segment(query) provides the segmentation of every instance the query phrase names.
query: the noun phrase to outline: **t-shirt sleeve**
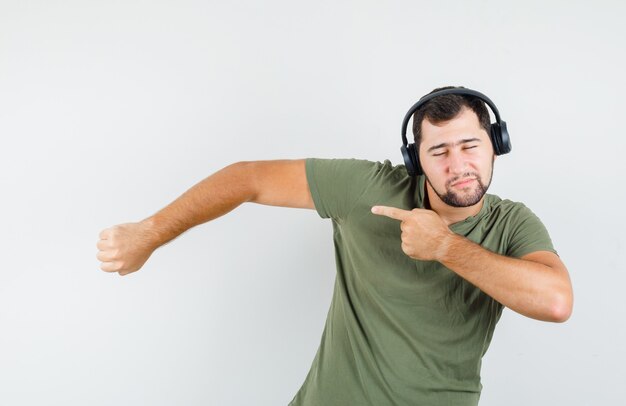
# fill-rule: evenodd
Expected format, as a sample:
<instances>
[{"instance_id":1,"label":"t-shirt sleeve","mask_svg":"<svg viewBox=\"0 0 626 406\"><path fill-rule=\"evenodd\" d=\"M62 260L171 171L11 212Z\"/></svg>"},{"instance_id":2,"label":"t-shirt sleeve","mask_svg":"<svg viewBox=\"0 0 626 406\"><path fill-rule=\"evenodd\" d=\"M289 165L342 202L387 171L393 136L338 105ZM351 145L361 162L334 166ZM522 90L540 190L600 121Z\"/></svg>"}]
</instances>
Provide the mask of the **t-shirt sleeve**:
<instances>
[{"instance_id":1,"label":"t-shirt sleeve","mask_svg":"<svg viewBox=\"0 0 626 406\"><path fill-rule=\"evenodd\" d=\"M552 241L546 228L539 218L528 208L522 204L519 211L515 216L515 223L510 242L508 247L507 256L519 258L527 254L537 251L549 251L559 255L553 246Z\"/></svg>"},{"instance_id":2,"label":"t-shirt sleeve","mask_svg":"<svg viewBox=\"0 0 626 406\"><path fill-rule=\"evenodd\" d=\"M317 213L323 218L331 218L337 221L345 219L380 171L384 164L365 160L351 159L330 159L308 158L305 162L307 180Z\"/></svg>"}]
</instances>

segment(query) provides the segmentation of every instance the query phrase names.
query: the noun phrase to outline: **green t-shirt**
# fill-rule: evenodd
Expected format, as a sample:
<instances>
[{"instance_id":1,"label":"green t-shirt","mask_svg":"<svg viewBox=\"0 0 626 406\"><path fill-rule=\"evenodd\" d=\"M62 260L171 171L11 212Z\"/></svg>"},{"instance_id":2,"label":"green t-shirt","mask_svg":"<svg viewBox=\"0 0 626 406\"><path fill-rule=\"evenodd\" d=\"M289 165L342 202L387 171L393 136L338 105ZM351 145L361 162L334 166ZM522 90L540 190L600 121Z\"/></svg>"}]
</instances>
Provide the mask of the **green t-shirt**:
<instances>
[{"instance_id":1,"label":"green t-shirt","mask_svg":"<svg viewBox=\"0 0 626 406\"><path fill-rule=\"evenodd\" d=\"M384 406L427 405L466 406L477 405L482 387L480 380L481 360L490 343L494 329L503 309L501 304L436 261L421 261L410 258L401 249L399 221L370 213L371 206L384 205L406 209L423 208L425 176L409 178L403 165L393 166L387 159L383 163L352 159L306 159L306 175L316 209L321 217L332 219L337 271L333 297L319 349L304 383L289 406ZM555 252L548 233L538 217L522 204L486 194L482 210L476 215L451 225L450 229L491 251L511 257L520 257L531 252L543 250Z\"/></svg>"}]
</instances>

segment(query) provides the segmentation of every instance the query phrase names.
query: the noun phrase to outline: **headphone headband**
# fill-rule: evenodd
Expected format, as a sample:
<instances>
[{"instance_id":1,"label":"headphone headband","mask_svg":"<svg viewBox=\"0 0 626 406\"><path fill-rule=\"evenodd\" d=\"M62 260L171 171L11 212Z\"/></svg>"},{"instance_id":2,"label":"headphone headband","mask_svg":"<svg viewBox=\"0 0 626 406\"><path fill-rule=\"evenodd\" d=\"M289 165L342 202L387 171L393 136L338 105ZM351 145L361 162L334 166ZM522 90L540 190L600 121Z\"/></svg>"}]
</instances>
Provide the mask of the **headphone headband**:
<instances>
[{"instance_id":1,"label":"headphone headband","mask_svg":"<svg viewBox=\"0 0 626 406\"><path fill-rule=\"evenodd\" d=\"M418 109L429 101L436 97L451 94L474 96L482 100L487 104L488 104L495 116L497 124L501 124L501 120L499 112L494 103L485 95L477 91L465 88L453 88L451 89L445 89L425 95L409 109L403 120L402 127L402 139L405 146L408 144L406 134L408 123L412 116Z\"/></svg>"}]
</instances>

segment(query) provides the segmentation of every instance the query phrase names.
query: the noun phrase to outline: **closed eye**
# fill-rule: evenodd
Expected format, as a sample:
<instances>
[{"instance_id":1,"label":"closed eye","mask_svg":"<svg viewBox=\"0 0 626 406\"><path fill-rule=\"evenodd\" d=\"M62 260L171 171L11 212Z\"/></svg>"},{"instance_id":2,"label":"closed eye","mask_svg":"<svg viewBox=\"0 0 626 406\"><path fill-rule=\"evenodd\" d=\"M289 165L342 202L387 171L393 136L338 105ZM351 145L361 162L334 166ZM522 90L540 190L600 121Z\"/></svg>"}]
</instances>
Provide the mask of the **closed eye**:
<instances>
[{"instance_id":1,"label":"closed eye","mask_svg":"<svg viewBox=\"0 0 626 406\"><path fill-rule=\"evenodd\" d=\"M441 156L446 154L446 152L440 152L442 153L432 154L432 156ZM464 150L476 148L477 146L475 145L473 146L471 146L463 148Z\"/></svg>"}]
</instances>

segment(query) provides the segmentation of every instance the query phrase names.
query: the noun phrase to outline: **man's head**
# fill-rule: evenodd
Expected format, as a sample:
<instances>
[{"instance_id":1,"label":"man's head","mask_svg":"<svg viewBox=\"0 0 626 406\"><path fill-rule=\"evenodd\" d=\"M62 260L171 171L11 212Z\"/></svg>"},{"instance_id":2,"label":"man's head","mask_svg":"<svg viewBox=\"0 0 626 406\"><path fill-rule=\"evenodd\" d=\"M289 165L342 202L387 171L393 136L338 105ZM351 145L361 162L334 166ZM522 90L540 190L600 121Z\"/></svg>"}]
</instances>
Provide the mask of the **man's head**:
<instances>
[{"instance_id":1,"label":"man's head","mask_svg":"<svg viewBox=\"0 0 626 406\"><path fill-rule=\"evenodd\" d=\"M472 206L479 202L486 192L491 182L495 155L489 134L491 122L487 109L483 101L473 96L450 94L433 98L413 114L413 131L420 164L428 183L442 201L448 205L455 207L465 207ZM432 91L447 89L452 87L444 87Z\"/></svg>"}]
</instances>

